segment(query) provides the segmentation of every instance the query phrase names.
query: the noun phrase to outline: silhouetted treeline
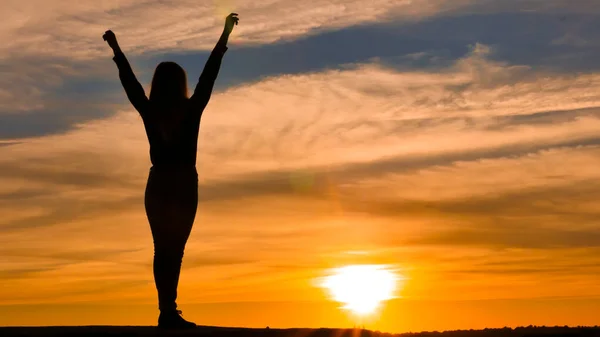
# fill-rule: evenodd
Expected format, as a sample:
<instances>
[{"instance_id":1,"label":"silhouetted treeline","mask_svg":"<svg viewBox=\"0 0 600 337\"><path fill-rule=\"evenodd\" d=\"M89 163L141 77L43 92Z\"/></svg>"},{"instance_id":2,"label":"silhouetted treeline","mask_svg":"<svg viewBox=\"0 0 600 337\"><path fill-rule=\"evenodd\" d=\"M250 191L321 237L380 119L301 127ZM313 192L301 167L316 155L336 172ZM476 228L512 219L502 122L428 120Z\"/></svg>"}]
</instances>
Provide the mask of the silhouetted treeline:
<instances>
[{"instance_id":1,"label":"silhouetted treeline","mask_svg":"<svg viewBox=\"0 0 600 337\"><path fill-rule=\"evenodd\" d=\"M413 337L472 337L502 337L551 336L555 337L562 336L600 336L600 326L588 327L561 327L527 326L528 327L508 328L510 327L500 328L489 328L481 330L459 330L439 332L436 331L432 332L407 333L394 336ZM381 334L381 336L393 336L390 334Z\"/></svg>"}]
</instances>

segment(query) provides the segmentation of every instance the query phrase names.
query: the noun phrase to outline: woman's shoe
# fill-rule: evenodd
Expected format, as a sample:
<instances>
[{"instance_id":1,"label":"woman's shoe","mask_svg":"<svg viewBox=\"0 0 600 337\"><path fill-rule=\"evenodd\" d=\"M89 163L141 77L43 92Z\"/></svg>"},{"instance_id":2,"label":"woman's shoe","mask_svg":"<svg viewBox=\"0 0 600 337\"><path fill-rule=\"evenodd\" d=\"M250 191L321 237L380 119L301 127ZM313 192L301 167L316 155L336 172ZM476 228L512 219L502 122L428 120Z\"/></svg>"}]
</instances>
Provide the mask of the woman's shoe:
<instances>
[{"instance_id":1,"label":"woman's shoe","mask_svg":"<svg viewBox=\"0 0 600 337\"><path fill-rule=\"evenodd\" d=\"M187 329L196 328L197 326L195 323L187 321L181 317L182 312L179 310L172 311L166 312L161 312L158 319L158 328L165 329Z\"/></svg>"}]
</instances>

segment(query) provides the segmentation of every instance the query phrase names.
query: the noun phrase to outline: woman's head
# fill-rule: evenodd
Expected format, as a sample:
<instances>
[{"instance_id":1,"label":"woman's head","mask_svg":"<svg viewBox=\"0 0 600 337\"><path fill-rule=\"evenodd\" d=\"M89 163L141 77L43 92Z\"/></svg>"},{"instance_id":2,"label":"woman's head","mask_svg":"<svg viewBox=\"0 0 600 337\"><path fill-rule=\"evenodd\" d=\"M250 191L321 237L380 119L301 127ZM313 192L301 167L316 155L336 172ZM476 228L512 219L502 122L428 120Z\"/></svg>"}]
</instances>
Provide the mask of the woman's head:
<instances>
[{"instance_id":1,"label":"woman's head","mask_svg":"<svg viewBox=\"0 0 600 337\"><path fill-rule=\"evenodd\" d=\"M150 100L157 102L173 102L188 98L187 85L187 77L183 68L176 63L172 62L162 62L156 67L152 81L150 95Z\"/></svg>"}]
</instances>

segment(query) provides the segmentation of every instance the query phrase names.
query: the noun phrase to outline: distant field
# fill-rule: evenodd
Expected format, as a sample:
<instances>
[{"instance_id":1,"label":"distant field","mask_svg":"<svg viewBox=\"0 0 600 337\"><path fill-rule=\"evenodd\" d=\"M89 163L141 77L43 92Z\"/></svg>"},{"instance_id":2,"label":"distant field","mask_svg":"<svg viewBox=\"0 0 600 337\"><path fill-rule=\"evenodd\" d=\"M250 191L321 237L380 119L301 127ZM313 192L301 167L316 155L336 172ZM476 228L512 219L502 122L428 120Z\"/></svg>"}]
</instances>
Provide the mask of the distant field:
<instances>
[{"instance_id":1,"label":"distant field","mask_svg":"<svg viewBox=\"0 0 600 337\"><path fill-rule=\"evenodd\" d=\"M556 337L563 336L576 337L580 336L591 337L600 337L600 327L576 327L572 328L558 327L528 327L512 329L508 328L496 329L447 331L443 332L429 332L394 334L366 330L350 329L257 329L237 328L203 327L188 331L180 331L168 332L159 330L155 327L137 326L87 326L83 327L8 327L0 328L0 336L4 337L53 336L118 336L122 337L131 336L211 336L256 337L260 336L279 337L370 337L383 336L390 337L394 336L401 337L513 337L536 337L549 336Z\"/></svg>"}]
</instances>

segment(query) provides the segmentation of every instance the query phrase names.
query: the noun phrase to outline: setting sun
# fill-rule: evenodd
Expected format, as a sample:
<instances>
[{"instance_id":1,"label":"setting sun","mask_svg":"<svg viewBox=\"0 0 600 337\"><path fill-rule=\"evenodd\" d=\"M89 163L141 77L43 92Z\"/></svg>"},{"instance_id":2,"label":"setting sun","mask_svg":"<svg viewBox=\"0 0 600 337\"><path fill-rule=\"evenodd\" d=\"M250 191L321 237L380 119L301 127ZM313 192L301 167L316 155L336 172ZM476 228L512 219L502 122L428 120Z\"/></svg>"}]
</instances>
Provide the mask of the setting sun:
<instances>
[{"instance_id":1,"label":"setting sun","mask_svg":"<svg viewBox=\"0 0 600 337\"><path fill-rule=\"evenodd\" d=\"M394 298L394 294L398 286L399 276L385 266L373 265L354 265L333 269L331 274L324 279L321 286L328 290L333 300L344 303L343 308L349 310L355 314L360 315L367 315L373 313L380 305L383 301Z\"/></svg>"},{"instance_id":2,"label":"setting sun","mask_svg":"<svg viewBox=\"0 0 600 337\"><path fill-rule=\"evenodd\" d=\"M600 0L0 0L0 263L0 337L66 335L169 335L171 330L193 329L180 336L243 337L518 337L600 337Z\"/></svg>"}]
</instances>

